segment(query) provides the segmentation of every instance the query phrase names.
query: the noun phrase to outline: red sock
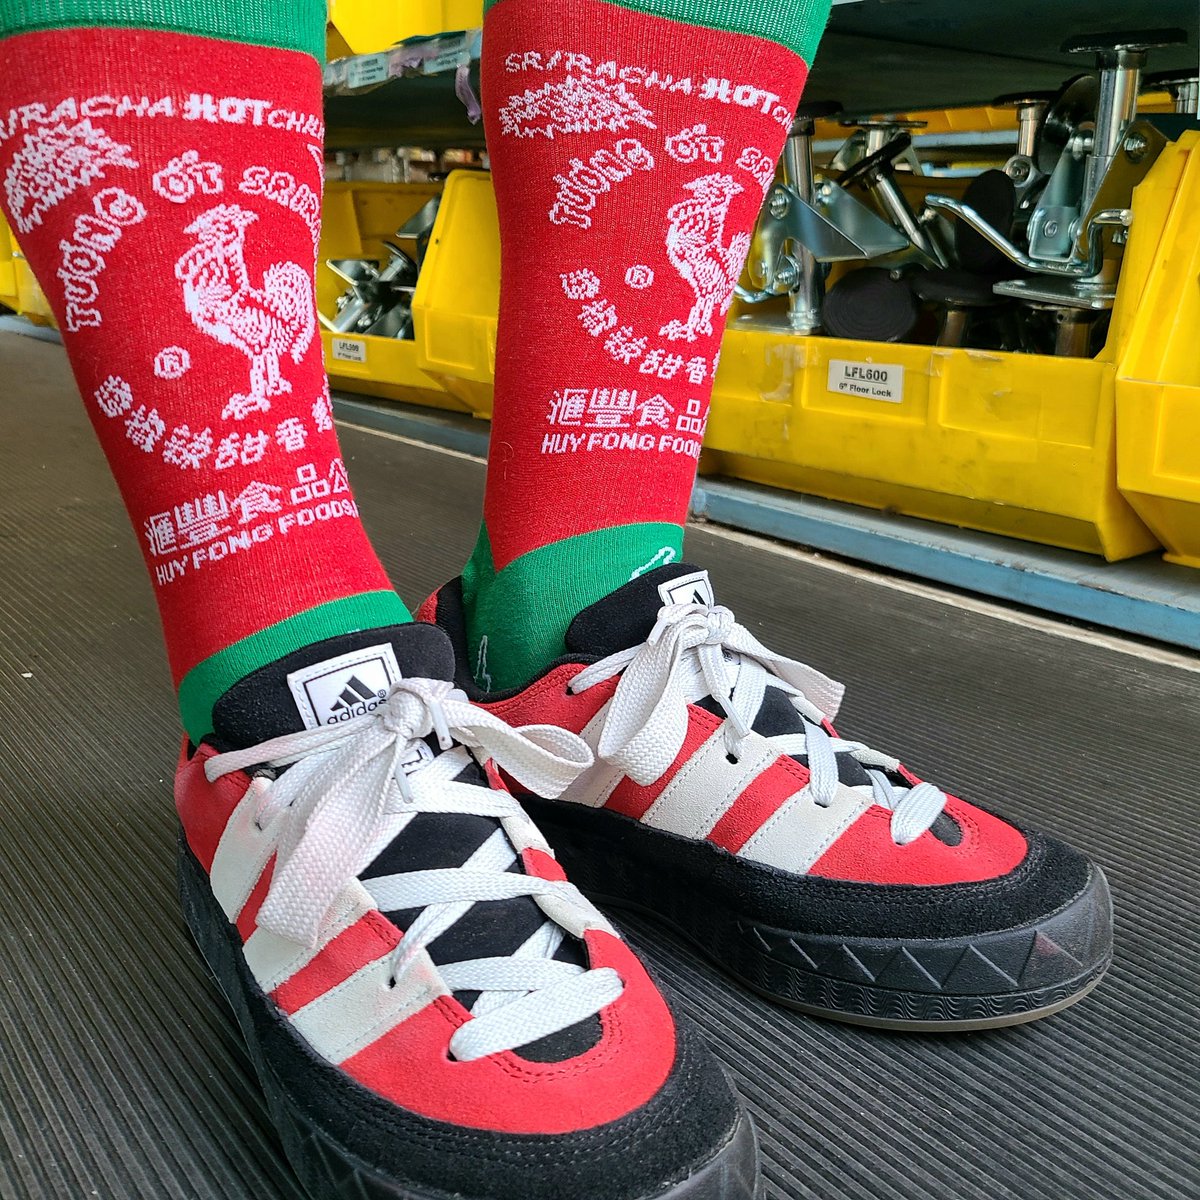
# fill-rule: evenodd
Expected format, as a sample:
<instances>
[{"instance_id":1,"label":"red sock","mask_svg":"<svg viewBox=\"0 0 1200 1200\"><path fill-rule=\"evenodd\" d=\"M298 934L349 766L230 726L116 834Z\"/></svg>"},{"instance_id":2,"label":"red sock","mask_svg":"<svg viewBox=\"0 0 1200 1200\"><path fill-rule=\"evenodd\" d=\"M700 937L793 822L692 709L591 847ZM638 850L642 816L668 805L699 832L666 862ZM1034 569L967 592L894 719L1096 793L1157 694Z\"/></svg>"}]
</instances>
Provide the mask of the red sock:
<instances>
[{"instance_id":1,"label":"red sock","mask_svg":"<svg viewBox=\"0 0 1200 1200\"><path fill-rule=\"evenodd\" d=\"M562 636L574 614L635 574L678 558L727 310L808 69L805 60L820 33L828 4L670 0L627 4L595 0L499 0L486 13L482 96L500 221L502 272L492 447L482 534L463 579L472 657L479 680L499 689L520 684L562 651Z\"/></svg>"},{"instance_id":2,"label":"red sock","mask_svg":"<svg viewBox=\"0 0 1200 1200\"><path fill-rule=\"evenodd\" d=\"M315 313L313 279L323 171L321 68L302 52L161 31L80 28L19 34L0 43L0 181L8 220L53 305L78 384L133 521L152 578L189 732L204 733L212 701L240 676L298 647L333 634L407 619L359 523L333 427Z\"/></svg>"},{"instance_id":3,"label":"red sock","mask_svg":"<svg viewBox=\"0 0 1200 1200\"><path fill-rule=\"evenodd\" d=\"M749 237L787 132L806 69L797 53L762 38L687 25L597 0L547 6L532 0L503 0L488 13L485 95L503 249L503 302L498 339L494 438L508 448L504 471L490 475L486 517L496 565L569 534L636 521L683 523L726 313L749 247Z\"/></svg>"}]
</instances>

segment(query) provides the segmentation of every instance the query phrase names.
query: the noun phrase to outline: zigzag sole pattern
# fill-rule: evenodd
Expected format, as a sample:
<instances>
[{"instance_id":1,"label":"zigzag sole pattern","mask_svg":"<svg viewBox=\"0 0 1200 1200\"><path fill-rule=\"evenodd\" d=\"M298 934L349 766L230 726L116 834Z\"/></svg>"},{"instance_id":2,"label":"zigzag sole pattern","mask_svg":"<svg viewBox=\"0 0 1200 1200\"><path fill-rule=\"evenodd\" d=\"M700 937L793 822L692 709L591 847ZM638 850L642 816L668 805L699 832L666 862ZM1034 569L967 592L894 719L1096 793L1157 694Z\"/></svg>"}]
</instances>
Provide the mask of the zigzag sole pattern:
<instances>
[{"instance_id":1,"label":"zigzag sole pattern","mask_svg":"<svg viewBox=\"0 0 1200 1200\"><path fill-rule=\"evenodd\" d=\"M848 938L797 934L755 922L702 901L703 880L677 879L664 872L651 880L623 853L606 848L604 837L588 837L576 823L588 814L570 813L570 823L557 821L552 802L525 801L571 877L598 904L642 912L681 935L724 972L763 996L792 1008L834 1020L902 1031L969 1031L1018 1024L1048 1016L1083 998L1103 976L1111 961L1111 919L1106 885L1099 873L1074 902L1032 926L948 941ZM971 989L958 986L942 987L920 964L940 955L949 963L968 959L962 967L946 966L943 981L960 969L968 976L995 980L1001 987ZM845 979L852 967L868 978L908 968L927 986L906 988ZM990 958L1014 954L1021 964L1009 978ZM1079 956L1062 949L1057 941L1071 945ZM863 963L877 962L873 973Z\"/></svg>"}]
</instances>

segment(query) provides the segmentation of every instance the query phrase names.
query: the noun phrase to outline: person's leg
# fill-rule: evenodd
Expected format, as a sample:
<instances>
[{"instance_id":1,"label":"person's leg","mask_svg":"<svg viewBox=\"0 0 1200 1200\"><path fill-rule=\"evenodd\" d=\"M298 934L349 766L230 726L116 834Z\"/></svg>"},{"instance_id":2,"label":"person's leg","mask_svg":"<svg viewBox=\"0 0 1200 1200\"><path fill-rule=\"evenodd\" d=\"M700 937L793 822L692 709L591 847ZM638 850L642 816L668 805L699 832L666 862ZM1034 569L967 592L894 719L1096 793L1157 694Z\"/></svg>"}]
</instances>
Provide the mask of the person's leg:
<instances>
[{"instance_id":1,"label":"person's leg","mask_svg":"<svg viewBox=\"0 0 1200 1200\"><path fill-rule=\"evenodd\" d=\"M463 577L472 662L478 682L494 689L519 685L563 650L563 634L575 613L640 572L677 560L728 307L756 220L829 10L829 0L577 0L571 3L498 0L484 18L483 103L501 230L502 271L494 414L483 529Z\"/></svg>"},{"instance_id":2,"label":"person's leg","mask_svg":"<svg viewBox=\"0 0 1200 1200\"><path fill-rule=\"evenodd\" d=\"M0 203L53 308L87 409L120 487L152 578L186 728L195 740L211 729L212 703L238 679L283 655L329 636L409 619L365 536L347 481L333 425L315 312L313 279L323 177L322 71L325 13L323 0L292 5L149 0L96 4L75 0L0 0Z\"/></svg>"},{"instance_id":3,"label":"person's leg","mask_svg":"<svg viewBox=\"0 0 1200 1200\"><path fill-rule=\"evenodd\" d=\"M453 690L454 652L438 629L408 621L360 529L334 438L315 327L312 278L322 172L320 56L325 4L237 0L0 0L0 171L6 212L53 302L86 403L121 486L154 578L189 735L175 779L181 892L187 925L238 1018L290 1159L313 1195L628 1200L755 1195L757 1153L753 1127L716 1062L672 1012L620 935L570 884L497 772L557 795L592 758L585 745L560 729L513 730Z\"/></svg>"},{"instance_id":4,"label":"person's leg","mask_svg":"<svg viewBox=\"0 0 1200 1200\"><path fill-rule=\"evenodd\" d=\"M484 99L503 241L495 419L482 536L468 569L420 609L456 641L461 686L508 722L554 722L585 737L598 760L559 800L521 795L582 888L661 916L739 979L793 1006L846 1020L908 1028L983 1028L1045 1016L1085 995L1105 971L1112 952L1111 905L1101 869L1054 839L1018 829L916 777L893 758L834 732L841 686L763 645L715 600L707 573L678 559L689 490L708 403L724 314L805 70L823 13L788 4L656 0L540 6L532 0L498 0L485 21Z\"/></svg>"}]
</instances>

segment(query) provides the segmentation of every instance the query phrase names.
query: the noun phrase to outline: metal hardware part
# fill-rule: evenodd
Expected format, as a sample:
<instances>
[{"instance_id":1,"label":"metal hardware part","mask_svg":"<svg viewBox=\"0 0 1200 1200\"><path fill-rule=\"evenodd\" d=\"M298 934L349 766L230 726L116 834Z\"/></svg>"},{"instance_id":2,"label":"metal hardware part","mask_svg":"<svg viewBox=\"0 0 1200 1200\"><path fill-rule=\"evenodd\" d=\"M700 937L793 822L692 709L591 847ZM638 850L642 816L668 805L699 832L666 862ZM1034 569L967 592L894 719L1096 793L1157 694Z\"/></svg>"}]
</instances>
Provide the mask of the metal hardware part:
<instances>
[{"instance_id":1,"label":"metal hardware part","mask_svg":"<svg viewBox=\"0 0 1200 1200\"><path fill-rule=\"evenodd\" d=\"M1045 114L1054 96L1049 92L1018 92L997 97L993 102L994 106L1015 109L1018 123L1017 145L1015 153L1004 164L1003 169L1013 181L1017 193L1018 211L1032 204L1031 194L1046 178L1035 162L1038 132Z\"/></svg>"},{"instance_id":2,"label":"metal hardware part","mask_svg":"<svg viewBox=\"0 0 1200 1200\"><path fill-rule=\"evenodd\" d=\"M336 333L374 333L376 325L405 298L411 305L411 296L417 275L416 265L404 251L390 243L384 243L390 258L385 267L372 260L360 259L329 260L327 264L330 270L348 284L348 290L338 298L336 314L332 318L321 315L322 324Z\"/></svg>"},{"instance_id":3,"label":"metal hardware part","mask_svg":"<svg viewBox=\"0 0 1200 1200\"><path fill-rule=\"evenodd\" d=\"M840 125L854 130L830 162L830 171L845 171L878 151L900 134L925 128L929 122L921 120L912 120L894 116L880 116L860 119L847 118L840 121ZM915 175L924 175L924 168L911 143L897 161L903 161Z\"/></svg>"},{"instance_id":4,"label":"metal hardware part","mask_svg":"<svg viewBox=\"0 0 1200 1200\"><path fill-rule=\"evenodd\" d=\"M795 266L795 280L790 284L788 293L790 324L799 333L810 333L819 329L823 294L823 276L814 252L801 241L795 239L790 262ZM814 125L810 118L796 121L785 144L782 161L785 184L800 202L812 206L815 183L811 148ZM769 207L773 216L781 217L784 213L783 196L773 193Z\"/></svg>"},{"instance_id":5,"label":"metal hardware part","mask_svg":"<svg viewBox=\"0 0 1200 1200\"><path fill-rule=\"evenodd\" d=\"M1174 104L1174 109L1177 114L1196 116L1200 114L1200 72L1195 68L1187 68L1146 73L1142 74L1142 92L1166 90L1171 96Z\"/></svg>"},{"instance_id":6,"label":"metal hardware part","mask_svg":"<svg viewBox=\"0 0 1200 1200\"><path fill-rule=\"evenodd\" d=\"M1103 311L1111 308L1115 299L1115 281L1098 281L1036 276L1031 278L1003 281L995 284L993 290L995 294L1019 299L1036 306L1040 305L1057 311L1064 308Z\"/></svg>"},{"instance_id":7,"label":"metal hardware part","mask_svg":"<svg viewBox=\"0 0 1200 1200\"><path fill-rule=\"evenodd\" d=\"M1079 219L1081 198L1084 182L1085 158L1068 148L1061 154L1028 222L1027 239L1031 256L1040 261L1067 261L1070 257L1073 231Z\"/></svg>"},{"instance_id":8,"label":"metal hardware part","mask_svg":"<svg viewBox=\"0 0 1200 1200\"><path fill-rule=\"evenodd\" d=\"M1038 170L1051 175L1066 152L1080 159L1087 150L1086 142L1094 123L1100 92L1099 83L1093 75L1085 74L1075 77L1064 84L1043 115L1037 130L1035 160Z\"/></svg>"},{"instance_id":9,"label":"metal hardware part","mask_svg":"<svg viewBox=\"0 0 1200 1200\"><path fill-rule=\"evenodd\" d=\"M813 204L806 203L785 185L774 185L761 212L755 239L756 252L746 265L754 290L738 286L737 295L747 302L758 303L789 291L800 280L800 270L787 248L793 243L807 248L818 262L828 262L871 259L885 256L909 247L907 239L834 182L814 177Z\"/></svg>"},{"instance_id":10,"label":"metal hardware part","mask_svg":"<svg viewBox=\"0 0 1200 1200\"><path fill-rule=\"evenodd\" d=\"M902 231L924 265L946 268L950 266L950 258L933 229L917 217L895 180L896 162L912 147L909 133L901 133L842 174L841 183L846 186L857 184L869 190L878 207Z\"/></svg>"},{"instance_id":11,"label":"metal hardware part","mask_svg":"<svg viewBox=\"0 0 1200 1200\"><path fill-rule=\"evenodd\" d=\"M1095 34L1070 39L1061 46L1064 53L1094 53L1099 74L1099 93L1091 151L1087 165L1081 211L1090 210L1130 125L1136 117L1141 72L1150 49L1187 41L1183 30L1166 29L1125 34Z\"/></svg>"},{"instance_id":12,"label":"metal hardware part","mask_svg":"<svg viewBox=\"0 0 1200 1200\"><path fill-rule=\"evenodd\" d=\"M398 229L395 236L399 241L412 241L414 249L413 258L419 271L422 265L440 205L441 196L434 196Z\"/></svg>"},{"instance_id":13,"label":"metal hardware part","mask_svg":"<svg viewBox=\"0 0 1200 1200\"><path fill-rule=\"evenodd\" d=\"M1102 259L1102 246L1100 238L1090 239L1089 257L1086 261L1049 262L1031 257L996 230L971 207L946 195L932 194L927 197L927 203L930 207L953 213L1018 265L1035 273L1070 279L1083 279L1096 274L1100 270ZM1132 212L1128 208L1097 211L1090 219L1091 225L1128 227L1132 219Z\"/></svg>"},{"instance_id":14,"label":"metal hardware part","mask_svg":"<svg viewBox=\"0 0 1200 1200\"><path fill-rule=\"evenodd\" d=\"M409 338L413 337L412 300L421 264L424 258L440 202L440 197L433 197L397 230L395 238L411 247L411 253L392 242L383 242L389 257L386 267L371 259L328 260L326 266L349 286L337 299L335 314L331 318L319 313L321 323L334 332L360 334L390 338Z\"/></svg>"},{"instance_id":15,"label":"metal hardware part","mask_svg":"<svg viewBox=\"0 0 1200 1200\"><path fill-rule=\"evenodd\" d=\"M1081 222L1075 238L1074 253L1076 257L1088 257L1091 253L1089 242L1093 228L1123 223L1100 220L1104 215L1128 210L1134 188L1143 180L1167 144L1167 139L1148 121L1137 120L1127 128L1122 144L1110 160L1108 168ZM1123 254L1124 239L1110 238L1111 256L1119 258ZM1130 221L1125 221L1123 226L1128 227Z\"/></svg>"}]
</instances>

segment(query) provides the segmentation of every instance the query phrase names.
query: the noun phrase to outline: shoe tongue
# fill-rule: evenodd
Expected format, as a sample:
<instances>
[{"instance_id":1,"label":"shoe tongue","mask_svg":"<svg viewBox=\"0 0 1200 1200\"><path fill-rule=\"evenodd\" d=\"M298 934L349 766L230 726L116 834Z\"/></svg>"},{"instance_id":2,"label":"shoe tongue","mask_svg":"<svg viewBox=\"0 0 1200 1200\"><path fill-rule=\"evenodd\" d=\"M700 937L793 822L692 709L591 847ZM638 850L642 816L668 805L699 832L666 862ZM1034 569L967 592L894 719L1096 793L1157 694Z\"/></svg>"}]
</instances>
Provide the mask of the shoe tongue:
<instances>
[{"instance_id":1,"label":"shoe tongue","mask_svg":"<svg viewBox=\"0 0 1200 1200\"><path fill-rule=\"evenodd\" d=\"M453 645L443 630L431 624L412 623L338 635L298 650L250 674L227 691L213 709L214 732L221 742L240 748L304 729L334 724L366 713L381 703L393 683L403 677L453 680L455 666ZM503 826L495 818L461 814L420 813L362 874L363 879L395 873L459 867ZM531 897L476 903L426 948L438 966L474 958L511 955L541 928L547 917ZM589 1051L603 1032L597 1018L588 1018L557 1033L517 1049L516 1054L536 1063L564 1061ZM581 944L568 936L553 957L585 967L588 960ZM475 762L469 762L456 781L489 787L486 772ZM383 914L406 931L419 910ZM478 993L455 993L469 1008ZM432 734L426 741L431 760L438 751ZM525 872L519 857L510 869Z\"/></svg>"},{"instance_id":2,"label":"shoe tongue","mask_svg":"<svg viewBox=\"0 0 1200 1200\"><path fill-rule=\"evenodd\" d=\"M676 563L649 571L628 582L579 613L566 631L565 644L571 652L601 657L636 646L647 639L656 621L659 609L666 605L689 603L714 604L714 594L707 572L685 563Z\"/></svg>"},{"instance_id":3,"label":"shoe tongue","mask_svg":"<svg viewBox=\"0 0 1200 1200\"><path fill-rule=\"evenodd\" d=\"M649 572L623 585L577 615L566 632L565 643L570 651L599 658L638 645L647 639L657 619L657 613L663 605L686 603L714 604L714 594L707 572L686 563L675 563ZM752 727L757 733L767 736L805 732L805 722L782 689L768 686ZM848 755L838 755L840 781L849 786L868 784L870 780L861 766ZM699 706L717 715L724 715L720 705L710 698L699 700ZM805 766L808 762L804 756L792 756Z\"/></svg>"},{"instance_id":4,"label":"shoe tongue","mask_svg":"<svg viewBox=\"0 0 1200 1200\"><path fill-rule=\"evenodd\" d=\"M213 729L219 740L235 747L248 746L290 733L337 723L370 711L381 703L393 683L403 677L453 680L454 662L453 645L443 631L431 624L411 623L343 634L314 643L284 656L243 678L222 696L213 709Z\"/></svg>"}]
</instances>

